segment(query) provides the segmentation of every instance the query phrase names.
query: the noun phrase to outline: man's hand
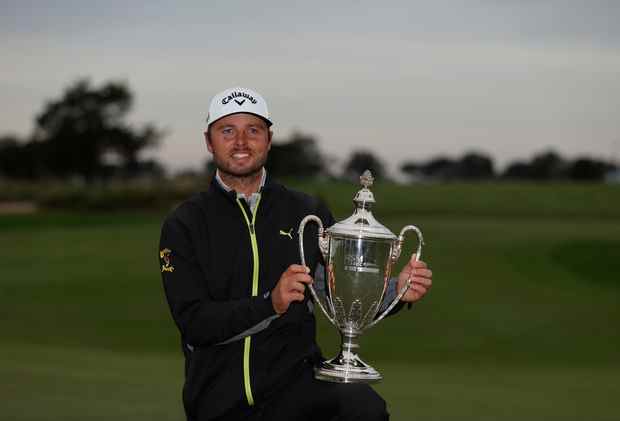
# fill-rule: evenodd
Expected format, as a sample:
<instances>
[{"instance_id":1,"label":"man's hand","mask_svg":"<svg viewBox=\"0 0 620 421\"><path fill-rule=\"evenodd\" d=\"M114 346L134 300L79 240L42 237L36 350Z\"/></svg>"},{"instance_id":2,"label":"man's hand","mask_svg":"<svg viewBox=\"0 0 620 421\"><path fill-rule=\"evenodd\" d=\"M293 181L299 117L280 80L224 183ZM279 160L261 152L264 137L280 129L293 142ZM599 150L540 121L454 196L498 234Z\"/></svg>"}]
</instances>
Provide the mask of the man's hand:
<instances>
[{"instance_id":1,"label":"man's hand","mask_svg":"<svg viewBox=\"0 0 620 421\"><path fill-rule=\"evenodd\" d=\"M414 253L407 264L398 276L398 292L402 289L411 275L412 285L401 299L401 301L412 303L421 299L430 289L432 285L432 272L423 261L415 261L416 256Z\"/></svg>"},{"instance_id":2,"label":"man's hand","mask_svg":"<svg viewBox=\"0 0 620 421\"><path fill-rule=\"evenodd\" d=\"M277 314L282 314L286 312L293 301L303 301L306 284L311 284L313 280L309 273L309 268L305 266L293 264L282 274L276 286L271 293L271 298L273 307Z\"/></svg>"}]
</instances>

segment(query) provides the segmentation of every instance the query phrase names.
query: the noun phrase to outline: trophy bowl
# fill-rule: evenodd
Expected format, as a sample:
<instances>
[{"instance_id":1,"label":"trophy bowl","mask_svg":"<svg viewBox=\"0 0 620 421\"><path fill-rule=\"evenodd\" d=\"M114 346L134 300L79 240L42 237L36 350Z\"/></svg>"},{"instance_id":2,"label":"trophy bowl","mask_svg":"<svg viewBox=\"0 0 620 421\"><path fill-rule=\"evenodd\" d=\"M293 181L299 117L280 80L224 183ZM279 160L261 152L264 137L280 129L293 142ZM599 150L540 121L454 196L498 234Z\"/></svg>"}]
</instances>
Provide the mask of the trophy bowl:
<instances>
[{"instance_id":1,"label":"trophy bowl","mask_svg":"<svg viewBox=\"0 0 620 421\"><path fill-rule=\"evenodd\" d=\"M314 215L307 215L301 222L299 228L299 242L301 261L305 265L303 234L305 226L309 221L319 224L318 244L325 263L325 278L324 299L321 300L314 287L309 286L313 299L330 322L339 331L342 340L340 352L336 357L322 362L315 369L315 377L321 380L343 383L370 383L379 381L383 378L378 371L363 361L359 356L359 336L366 330L374 326L390 312L411 286L411 278L407 282L390 302L385 300L392 268L400 256L405 232L415 231L418 238L418 246L416 258L420 258L423 239L421 231L413 225L404 226L398 237L375 219L370 209L375 200L369 188L373 182L372 174L367 170L360 178L363 187L354 198L355 208L354 213L348 218L325 229L320 218Z\"/></svg>"}]
</instances>

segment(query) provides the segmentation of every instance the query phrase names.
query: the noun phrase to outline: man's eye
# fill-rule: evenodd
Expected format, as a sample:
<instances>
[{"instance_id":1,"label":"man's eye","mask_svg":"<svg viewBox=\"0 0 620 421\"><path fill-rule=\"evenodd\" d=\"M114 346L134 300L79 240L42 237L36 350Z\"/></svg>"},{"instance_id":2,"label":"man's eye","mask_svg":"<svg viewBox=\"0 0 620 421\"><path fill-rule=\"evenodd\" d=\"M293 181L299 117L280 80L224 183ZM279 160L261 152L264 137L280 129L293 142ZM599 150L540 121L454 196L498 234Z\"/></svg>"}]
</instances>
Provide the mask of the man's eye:
<instances>
[{"instance_id":1,"label":"man's eye","mask_svg":"<svg viewBox=\"0 0 620 421\"><path fill-rule=\"evenodd\" d=\"M226 128L222 130L222 133L226 135L232 134L232 129L230 128Z\"/></svg>"},{"instance_id":2,"label":"man's eye","mask_svg":"<svg viewBox=\"0 0 620 421\"><path fill-rule=\"evenodd\" d=\"M257 134L258 133L258 129L257 128L253 128L253 127L249 129L249 133L253 134Z\"/></svg>"}]
</instances>

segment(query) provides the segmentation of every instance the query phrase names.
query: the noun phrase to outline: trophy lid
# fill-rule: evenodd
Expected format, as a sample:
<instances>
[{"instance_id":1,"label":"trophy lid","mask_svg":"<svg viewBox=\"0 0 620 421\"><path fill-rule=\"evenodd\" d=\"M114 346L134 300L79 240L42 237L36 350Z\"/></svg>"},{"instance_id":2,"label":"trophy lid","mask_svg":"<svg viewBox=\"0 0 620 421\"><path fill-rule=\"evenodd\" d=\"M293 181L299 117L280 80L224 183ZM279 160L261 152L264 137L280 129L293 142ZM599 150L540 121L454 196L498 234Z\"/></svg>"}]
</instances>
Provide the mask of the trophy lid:
<instances>
[{"instance_id":1,"label":"trophy lid","mask_svg":"<svg viewBox=\"0 0 620 421\"><path fill-rule=\"evenodd\" d=\"M363 188L357 192L353 200L355 204L355 209L353 214L349 217L335 224L326 230L333 235L340 235L369 238L394 240L398 237L382 224L377 221L370 210L371 206L375 201L373 193L368 189L373 185L374 179L370 171L366 170L360 178L360 182Z\"/></svg>"}]
</instances>

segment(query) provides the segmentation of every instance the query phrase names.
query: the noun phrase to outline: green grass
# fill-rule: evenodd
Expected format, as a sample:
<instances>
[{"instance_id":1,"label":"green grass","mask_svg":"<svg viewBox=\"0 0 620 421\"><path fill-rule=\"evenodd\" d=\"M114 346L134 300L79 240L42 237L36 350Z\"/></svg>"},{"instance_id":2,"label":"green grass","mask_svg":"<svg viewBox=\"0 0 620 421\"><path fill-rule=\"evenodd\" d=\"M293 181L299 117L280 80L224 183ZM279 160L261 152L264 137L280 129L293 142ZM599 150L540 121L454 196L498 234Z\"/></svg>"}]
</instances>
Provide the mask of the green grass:
<instances>
[{"instance_id":1,"label":"green grass","mask_svg":"<svg viewBox=\"0 0 620 421\"><path fill-rule=\"evenodd\" d=\"M385 380L376 387L387 400L394 420L617 420L620 404L615 397L620 393L620 334L620 211L618 190L607 186L522 186L484 185L439 185L414 187L378 186L376 216L394 231L411 222L421 227L427 241L423 256L433 267L435 285L426 300L386 321L363 336L361 356L384 374ZM0 420L182 420L180 397L183 371L177 333L166 308L157 267L157 246L161 213L77 214L50 213L37 215L0 215L0 240L3 262L0 272L0 380ZM312 185L305 188L320 193L330 204L339 220L348 214L352 185ZM336 352L338 337L320 316L319 338L327 357Z\"/></svg>"},{"instance_id":2,"label":"green grass","mask_svg":"<svg viewBox=\"0 0 620 421\"><path fill-rule=\"evenodd\" d=\"M573 217L608 218L617 219L620 212L620 189L616 185L594 184L545 183L535 184L497 183L460 183L399 185L379 183L372 188L375 195L377 212L384 215L419 215L469 217L523 217L544 218ZM291 181L291 185L322 197L336 214L350 213L352 208L352 199L357 187L347 183L308 183Z\"/></svg>"}]
</instances>

